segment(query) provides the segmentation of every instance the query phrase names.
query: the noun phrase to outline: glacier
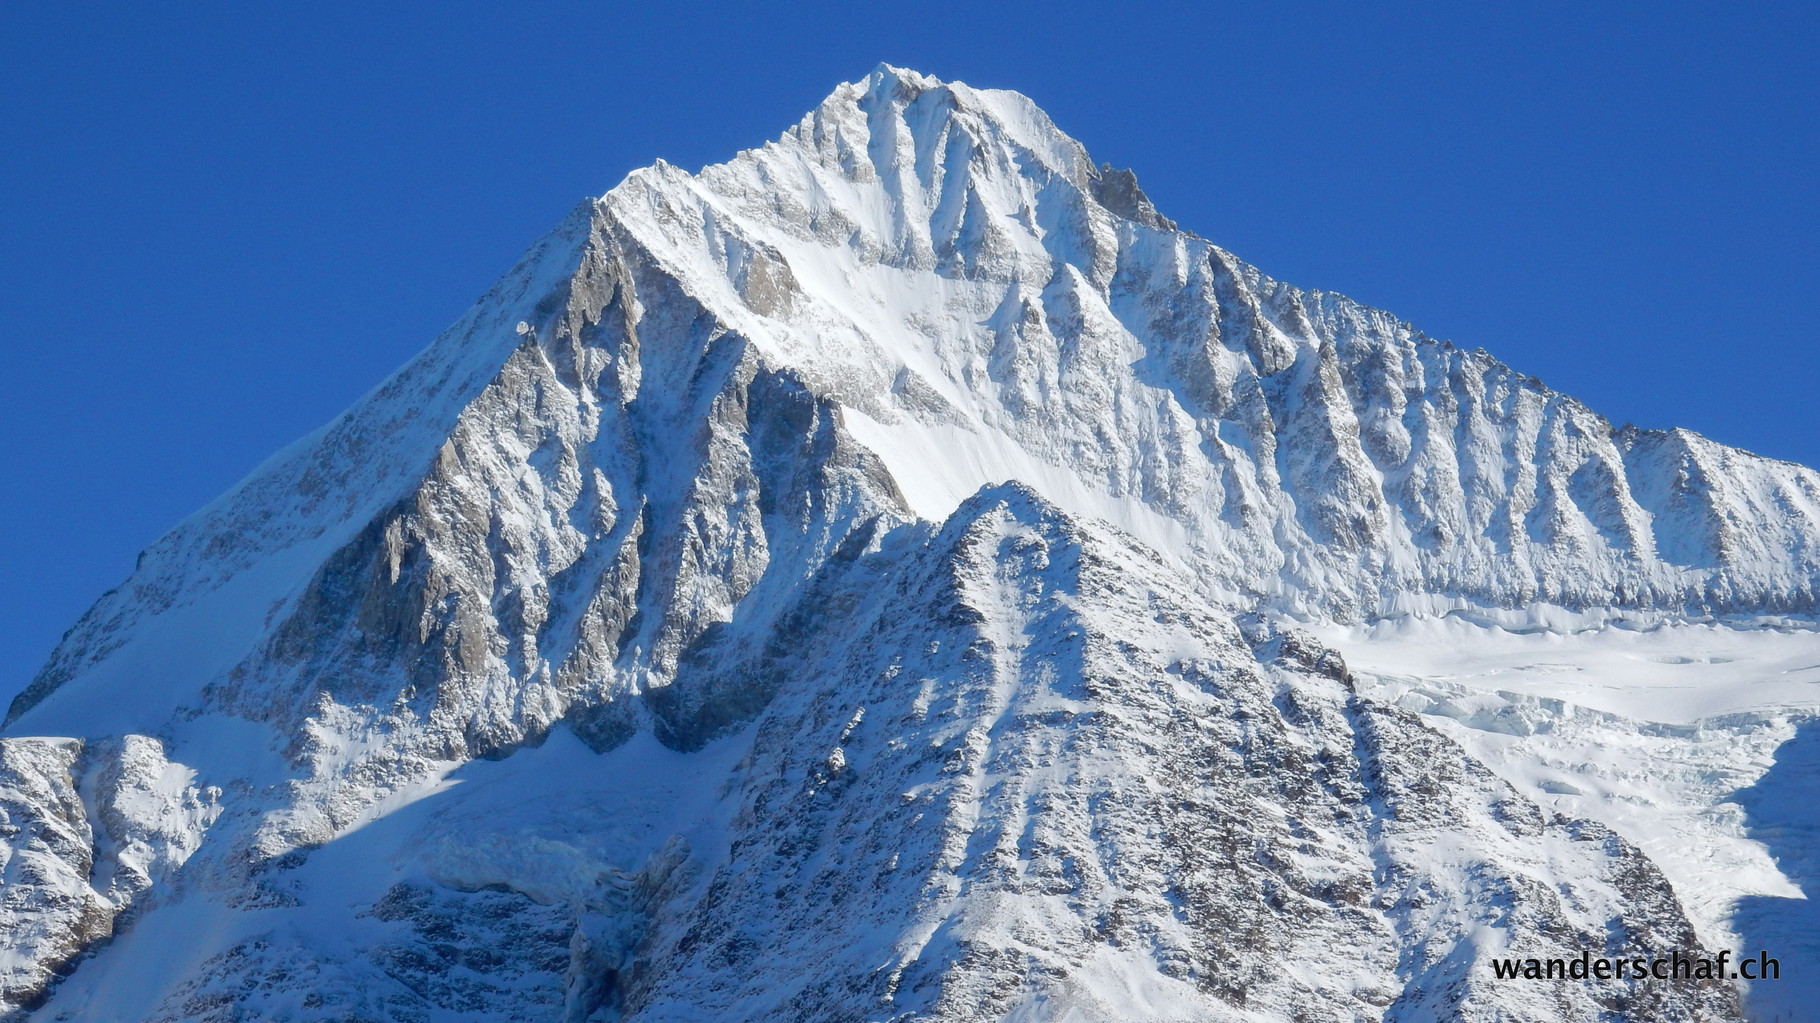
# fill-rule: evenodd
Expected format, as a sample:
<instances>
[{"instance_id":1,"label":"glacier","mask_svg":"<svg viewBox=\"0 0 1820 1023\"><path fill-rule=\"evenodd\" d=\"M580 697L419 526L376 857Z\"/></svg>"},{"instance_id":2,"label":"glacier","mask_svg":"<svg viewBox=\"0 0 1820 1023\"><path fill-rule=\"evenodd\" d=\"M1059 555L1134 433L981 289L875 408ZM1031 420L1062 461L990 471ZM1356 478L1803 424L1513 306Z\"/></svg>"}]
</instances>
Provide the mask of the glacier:
<instances>
[{"instance_id":1,"label":"glacier","mask_svg":"<svg viewBox=\"0 0 1820 1023\"><path fill-rule=\"evenodd\" d=\"M1678 431L1622 429L1531 377L1340 296L1281 284L1159 214L1131 172L1096 163L1029 100L881 65L769 144L693 174L660 162L580 205L444 335L344 414L278 454L163 538L74 626L8 714L0 762L0 1017L52 1020L1087 1021L1787 1019L1814 995L1820 951L1802 896L1816 863L1809 762L1819 681L1820 475ZM1752 985L1495 981L1491 958L1761 947L1781 956L1787 981Z\"/></svg>"}]
</instances>

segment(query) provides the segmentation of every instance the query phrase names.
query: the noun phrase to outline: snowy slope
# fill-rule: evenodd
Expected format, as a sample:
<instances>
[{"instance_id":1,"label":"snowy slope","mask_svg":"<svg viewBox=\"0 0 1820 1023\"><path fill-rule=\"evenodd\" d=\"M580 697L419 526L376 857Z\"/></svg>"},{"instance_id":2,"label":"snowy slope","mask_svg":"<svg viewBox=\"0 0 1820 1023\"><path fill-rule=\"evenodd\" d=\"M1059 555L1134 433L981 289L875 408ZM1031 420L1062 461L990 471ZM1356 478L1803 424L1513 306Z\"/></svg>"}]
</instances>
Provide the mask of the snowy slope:
<instances>
[{"instance_id":1,"label":"snowy slope","mask_svg":"<svg viewBox=\"0 0 1820 1023\"><path fill-rule=\"evenodd\" d=\"M1487 356L1433 341L1388 314L1278 283L1158 215L1129 173L1096 165L1029 101L885 67L837 91L780 140L693 175L659 162L575 211L461 321L374 393L179 526L80 621L12 711L0 752L9 872L0 881L0 1003L68 1019L1400 1019L1738 1019L1737 990L1570 983L1536 991L1491 981L1486 957L1799 938L1775 907L1799 890L1800 821L1782 821L1778 751L1811 717L1820 476L1685 434L1623 430Z\"/></svg>"},{"instance_id":2,"label":"snowy slope","mask_svg":"<svg viewBox=\"0 0 1820 1023\"><path fill-rule=\"evenodd\" d=\"M59 989L47 1016L165 1019L306 1018L809 1020L857 1018L1352 1019L1393 1010L1406 1019L1450 1019L1468 1010L1534 1021L1589 1017L1606 994L1570 987L1543 999L1490 982L1485 957L1506 952L1564 956L1619 936L1643 946L1696 948L1697 940L1659 873L1633 846L1593 823L1551 816L1404 711L1355 697L1340 661L1293 633L1205 614L1190 582L1125 537L1100 538L1026 490L1007 488L979 494L902 563L881 551L855 569L872 578L797 639L799 665L755 723L690 755L667 750L645 733L597 756L564 731L497 764L478 760L426 784L399 806L269 876L257 908L204 897L153 911L106 957ZM1730 991L1664 992L1641 987L1618 998L1638 1018L1729 1018Z\"/></svg>"}]
</instances>

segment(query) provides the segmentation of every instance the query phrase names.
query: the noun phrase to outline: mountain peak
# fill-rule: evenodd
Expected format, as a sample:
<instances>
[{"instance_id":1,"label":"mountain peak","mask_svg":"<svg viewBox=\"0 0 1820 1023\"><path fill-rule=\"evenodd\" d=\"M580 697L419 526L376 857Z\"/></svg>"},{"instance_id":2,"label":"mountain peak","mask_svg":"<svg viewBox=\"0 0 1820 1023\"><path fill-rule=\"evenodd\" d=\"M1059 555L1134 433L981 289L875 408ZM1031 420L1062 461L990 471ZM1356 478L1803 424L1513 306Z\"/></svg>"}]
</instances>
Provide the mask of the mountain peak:
<instances>
[{"instance_id":1,"label":"mountain peak","mask_svg":"<svg viewBox=\"0 0 1820 1023\"><path fill-rule=\"evenodd\" d=\"M914 98L914 94L927 89L943 87L946 83L932 76L925 75L912 69L901 68L885 62L879 62L863 81L868 94L884 86L911 93L907 98Z\"/></svg>"},{"instance_id":2,"label":"mountain peak","mask_svg":"<svg viewBox=\"0 0 1820 1023\"><path fill-rule=\"evenodd\" d=\"M1820 573L1820 475L1677 434L1631 435L1495 360L1431 342L1391 314L1279 282L1161 217L1130 172L1095 162L1028 99L884 66L835 92L775 142L692 174L659 161L572 214L450 330L380 388L153 545L129 580L81 619L12 713L0 757L6 814L59 841L29 848L33 927L0 936L0 959L32 965L0 998L38 999L70 963L83 963L46 1011L88 1018L184 1019L220 1005L319 1004L324 1019L395 1005L397 1019L485 1007L578 1019L1114 1018L1117 996L1178 1018L1462 1017L1470 1004L1518 1021L1590 1017L1610 993L1565 984L1548 1004L1488 983L1484 957L1510 944L1561 957L1623 932L1653 948L1695 948L1692 925L1637 845L1544 808L1398 702L1373 702L1334 653L1287 621L1344 625L1456 611L1589 621L1814 611ZM146 953L132 938L179 933L207 944L152 984L109 985L105 965ZM1737 1017L1729 988L1635 995L1658 1018ZM82 959L127 911L146 913L124 939ZM1505 885L1545 861L1563 883Z\"/></svg>"},{"instance_id":3,"label":"mountain peak","mask_svg":"<svg viewBox=\"0 0 1820 1023\"><path fill-rule=\"evenodd\" d=\"M716 392L700 390L728 369L787 375L827 407L843 443L865 454L884 508L938 522L980 488L1015 478L1074 515L1104 519L1196 565L1220 592L1268 592L1287 611L1366 619L1409 606L1519 606L1535 601L1704 613L1737 608L1809 609L1820 569L1820 486L1812 472L1699 441L1701 463L1724 463L1735 478L1708 488L1681 486L1690 442L1634 443L1584 407L1491 359L1432 342L1395 316L1278 282L1162 218L1129 171L1097 163L1021 94L977 90L883 64L862 82L842 86L777 143L692 174L659 161L571 216L434 346L343 417L276 459L148 551L136 575L80 622L12 712L15 718L75 677L135 678L141 626L158 631L249 585L236 605L281 613L313 567L423 485L454 438L480 428L524 372L552 372L575 421L606 428L616 401L662 411L685 436L699 434ZM203 672L213 678L259 642L266 619L221 613L240 630ZM658 386L709 405L673 405ZM530 349L514 328L535 328Z\"/></svg>"}]
</instances>

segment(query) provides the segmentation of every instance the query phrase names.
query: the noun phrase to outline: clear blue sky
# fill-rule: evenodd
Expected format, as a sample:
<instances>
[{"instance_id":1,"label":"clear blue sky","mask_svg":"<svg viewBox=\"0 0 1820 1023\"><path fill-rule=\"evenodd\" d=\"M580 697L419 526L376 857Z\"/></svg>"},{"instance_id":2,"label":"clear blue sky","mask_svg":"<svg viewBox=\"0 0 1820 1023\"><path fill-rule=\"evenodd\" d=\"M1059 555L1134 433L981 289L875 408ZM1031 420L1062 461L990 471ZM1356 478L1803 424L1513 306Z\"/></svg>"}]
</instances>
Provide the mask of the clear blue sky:
<instances>
[{"instance_id":1,"label":"clear blue sky","mask_svg":"<svg viewBox=\"0 0 1820 1023\"><path fill-rule=\"evenodd\" d=\"M89 602L129 573L136 552L282 445L330 418L428 341L574 204L657 157L692 168L776 136L834 87L884 60L946 78L1028 93L1100 160L1132 167L1164 213L1281 278L1388 308L1434 335L1489 351L1623 423L1682 425L1768 455L1820 464L1820 412L1815 412L1820 28L1814 4L945 4L454 3L431 4L8 4L0 8L0 338L0 699L10 698Z\"/></svg>"}]
</instances>

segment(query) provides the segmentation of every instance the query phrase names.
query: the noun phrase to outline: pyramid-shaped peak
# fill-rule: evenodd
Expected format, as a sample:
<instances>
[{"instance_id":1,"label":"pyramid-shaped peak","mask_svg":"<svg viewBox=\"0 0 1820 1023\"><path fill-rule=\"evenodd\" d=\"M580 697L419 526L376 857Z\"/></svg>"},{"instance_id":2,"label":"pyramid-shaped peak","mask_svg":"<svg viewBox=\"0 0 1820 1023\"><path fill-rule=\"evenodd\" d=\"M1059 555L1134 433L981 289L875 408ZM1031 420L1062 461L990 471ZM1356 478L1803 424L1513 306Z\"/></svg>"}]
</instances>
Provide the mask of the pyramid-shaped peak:
<instances>
[{"instance_id":1,"label":"pyramid-shaped peak","mask_svg":"<svg viewBox=\"0 0 1820 1023\"><path fill-rule=\"evenodd\" d=\"M888 64L880 64L861 80L841 84L777 141L786 146L808 143L822 152L825 145L838 150L841 138L865 151L863 162L872 164L893 147L923 167L954 154L953 146L964 139L1004 157L986 162L1007 169L1032 166L1060 176L1084 190L1096 167L1083 145L1062 131L1034 101L1016 91L978 88ZM853 159L837 156L843 167L852 167ZM882 145L885 138L895 139L890 148Z\"/></svg>"},{"instance_id":2,"label":"pyramid-shaped peak","mask_svg":"<svg viewBox=\"0 0 1820 1023\"><path fill-rule=\"evenodd\" d=\"M883 86L895 85L916 90L920 90L943 87L947 84L940 79L911 69L898 67L881 61L863 80L868 89L876 89Z\"/></svg>"},{"instance_id":3,"label":"pyramid-shaped peak","mask_svg":"<svg viewBox=\"0 0 1820 1023\"><path fill-rule=\"evenodd\" d=\"M1530 631L1592 624L1820 615L1820 475L1675 432L1624 431L1490 358L1433 342L1393 315L1278 282L1162 219L1128 171L1096 163L1028 99L884 65L836 90L782 139L693 173L659 160L570 216L439 340L337 420L285 451L155 545L67 636L0 736L0 856L18 926L0 927L0 1017L47 998L45 1018L191 1019L202 1005L242 1019L322 996L320 1020L369 1002L400 1020L461 1006L473 1013L788 1021L876 1016L1121 1017L1094 992L1181 1018L1590 1018L1611 988L1482 986L1488 951L1565 955L1622 931L1640 948L1683 947L1719 899L1681 901L1645 851L1590 822L1569 822L1524 763L1636 731L1631 718L1574 714L1567 746L1510 746L1504 730L1453 717L1465 676L1356 678L1315 637L1406 616L1405 642L1457 641L1475 623L1530 623L1502 649L1527 674ZM1729 715L1662 777L1705 777L1736 736L1759 764L1789 715ZM1626 1018L1741 1019L1716 985L1657 994ZM1743 837L1717 825L1676 869L1731 870ZM116 923L194 938L175 970L142 940L108 941ZM1537 696L1484 693L1484 719L1547 724ZM978 991L1029 998L973 1010ZM1401 963L1443 963L1412 980Z\"/></svg>"}]
</instances>

